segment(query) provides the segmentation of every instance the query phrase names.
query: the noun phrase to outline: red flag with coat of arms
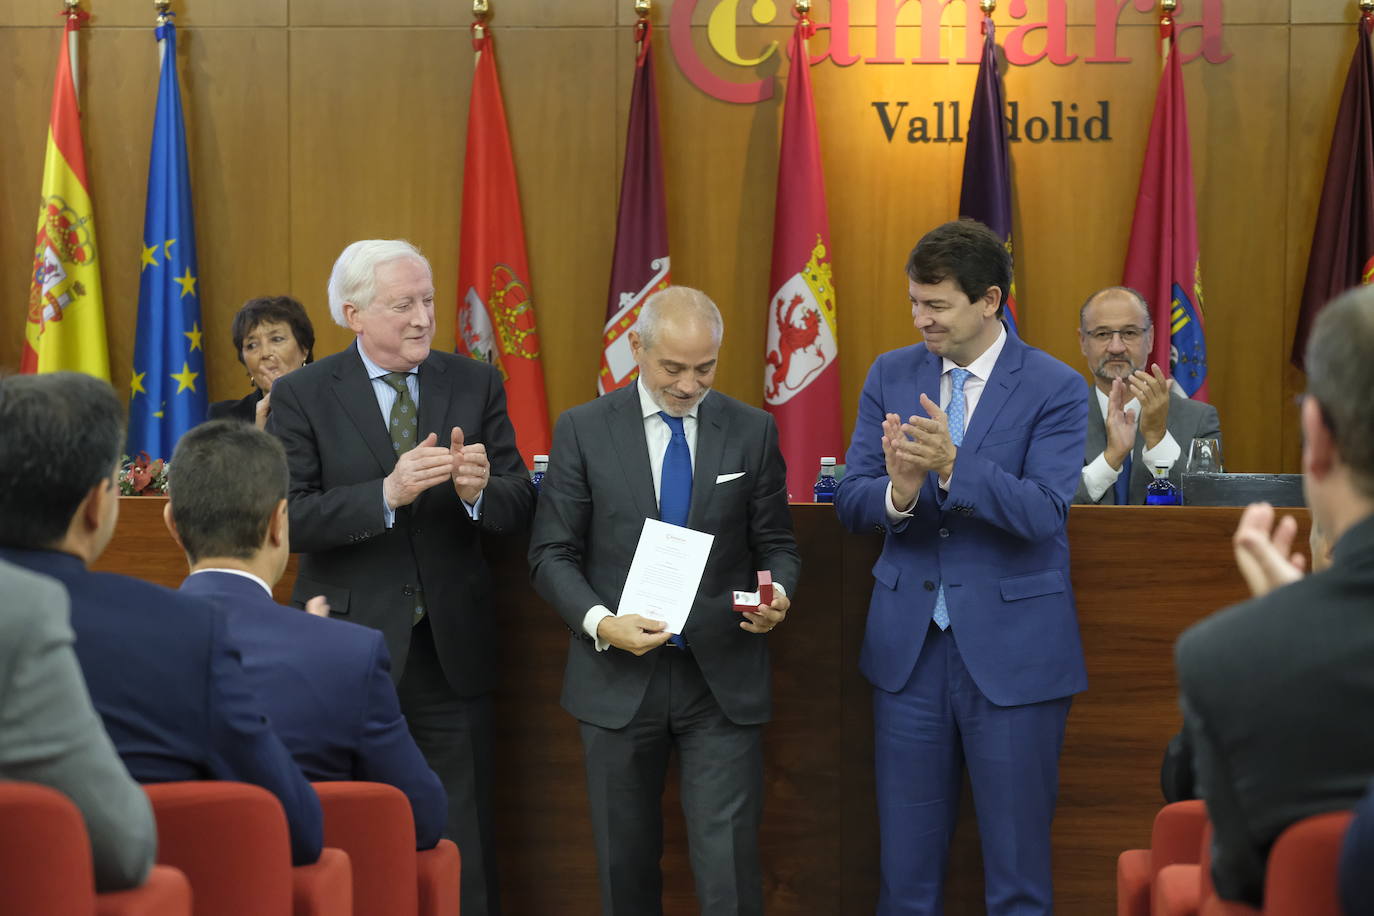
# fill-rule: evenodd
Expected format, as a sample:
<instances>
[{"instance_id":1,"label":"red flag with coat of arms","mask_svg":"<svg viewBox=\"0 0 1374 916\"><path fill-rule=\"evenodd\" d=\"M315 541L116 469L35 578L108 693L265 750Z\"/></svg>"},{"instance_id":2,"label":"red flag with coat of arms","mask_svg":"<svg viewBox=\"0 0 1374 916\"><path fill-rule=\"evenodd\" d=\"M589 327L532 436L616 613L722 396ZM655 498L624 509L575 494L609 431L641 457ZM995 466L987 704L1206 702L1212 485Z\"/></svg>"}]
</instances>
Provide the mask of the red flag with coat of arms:
<instances>
[{"instance_id":1,"label":"red flag with coat of arms","mask_svg":"<svg viewBox=\"0 0 1374 916\"><path fill-rule=\"evenodd\" d=\"M843 456L835 294L831 270L829 229L822 167L809 72L807 40L815 28L803 18L797 25L789 49L791 58L782 125L765 351L764 384L765 408L773 414L779 430L780 445L786 461L789 498L810 502L821 456Z\"/></svg>"},{"instance_id":2,"label":"red flag with coat of arms","mask_svg":"<svg viewBox=\"0 0 1374 916\"><path fill-rule=\"evenodd\" d=\"M499 369L504 379L508 411L525 465L533 466L533 455L548 453L551 438L547 404L517 182L489 26L474 26L475 70L468 116L459 272L456 338L457 352L491 363Z\"/></svg>"}]
</instances>

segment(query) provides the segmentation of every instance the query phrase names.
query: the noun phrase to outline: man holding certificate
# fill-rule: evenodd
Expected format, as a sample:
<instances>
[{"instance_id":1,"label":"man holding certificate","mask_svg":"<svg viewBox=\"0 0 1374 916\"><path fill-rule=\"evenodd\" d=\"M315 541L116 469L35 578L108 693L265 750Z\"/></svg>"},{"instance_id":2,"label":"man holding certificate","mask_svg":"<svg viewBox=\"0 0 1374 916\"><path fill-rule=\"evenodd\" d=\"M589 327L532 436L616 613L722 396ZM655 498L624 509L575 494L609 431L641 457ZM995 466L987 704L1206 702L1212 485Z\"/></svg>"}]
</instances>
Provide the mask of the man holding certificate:
<instances>
[{"instance_id":1,"label":"man holding certificate","mask_svg":"<svg viewBox=\"0 0 1374 916\"><path fill-rule=\"evenodd\" d=\"M785 467L771 415L711 390L723 329L720 313L705 293L671 286L647 299L629 339L640 373L637 382L567 411L559 418L534 524L529 555L534 588L557 609L572 633L561 703L581 722L604 913L661 914L661 797L670 751L675 744L680 758L681 794L699 903L703 914L762 914L763 908L758 836L763 795L762 726L770 717L771 685L766 635L784 621L800 567L787 502ZM733 591L755 589L759 572L771 572L773 600L748 613L735 611Z\"/></svg>"}]
</instances>

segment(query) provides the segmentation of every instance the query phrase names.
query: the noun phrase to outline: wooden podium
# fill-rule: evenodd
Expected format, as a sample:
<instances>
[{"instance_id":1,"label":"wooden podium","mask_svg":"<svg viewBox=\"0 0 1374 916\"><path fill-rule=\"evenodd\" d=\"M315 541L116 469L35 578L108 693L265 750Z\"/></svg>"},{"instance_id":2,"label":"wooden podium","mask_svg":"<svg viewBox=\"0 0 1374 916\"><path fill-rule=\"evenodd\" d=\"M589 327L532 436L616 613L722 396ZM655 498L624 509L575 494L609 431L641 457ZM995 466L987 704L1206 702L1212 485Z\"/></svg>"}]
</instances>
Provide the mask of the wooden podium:
<instances>
[{"instance_id":1,"label":"wooden podium","mask_svg":"<svg viewBox=\"0 0 1374 916\"><path fill-rule=\"evenodd\" d=\"M1125 848L1147 846L1153 814L1162 804L1158 775L1164 745L1180 724L1172 660L1173 642L1187 625L1247 595L1231 556L1230 540L1239 508L1074 507L1070 513L1072 575L1089 674L1089 690L1075 698L1067 724L1054 838L1056 912L1073 916L1099 916L1114 909L1116 855ZM772 915L872 914L877 898L877 842L870 689L856 667L880 536L847 534L828 506L795 505L792 510L803 561L803 579L787 621L772 640L776 713L766 733L766 798L762 842L767 912ZM505 623L499 647L505 673L497 695L496 799L498 850L504 908L510 916L578 916L600 912L580 742L575 721L558 706L568 631L529 586L522 538L488 540L488 558L502 587L493 611ZM162 525L163 498L123 498L116 536L97 568L130 574L175 588L185 576L185 561ZM951 860L945 911L951 914L983 914L981 863L971 801L966 790ZM676 788L671 787L665 799L665 913L697 913ZM284 601L295 573L294 559L276 593ZM1307 511L1292 510L1306 535Z\"/></svg>"}]
</instances>

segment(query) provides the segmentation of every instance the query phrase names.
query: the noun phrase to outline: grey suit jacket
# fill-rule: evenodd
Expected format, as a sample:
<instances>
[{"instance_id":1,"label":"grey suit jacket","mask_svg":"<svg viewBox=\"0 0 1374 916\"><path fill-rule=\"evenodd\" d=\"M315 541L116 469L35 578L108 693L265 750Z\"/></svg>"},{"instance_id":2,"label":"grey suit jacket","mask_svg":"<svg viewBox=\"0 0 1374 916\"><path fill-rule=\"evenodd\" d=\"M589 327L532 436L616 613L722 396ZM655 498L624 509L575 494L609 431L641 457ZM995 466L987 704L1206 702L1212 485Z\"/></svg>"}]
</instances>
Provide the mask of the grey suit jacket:
<instances>
[{"instance_id":1,"label":"grey suit jacket","mask_svg":"<svg viewBox=\"0 0 1374 916\"><path fill-rule=\"evenodd\" d=\"M1172 391L1166 428L1180 446L1181 454L1169 473L1169 479L1178 487L1187 461L1191 439L1221 437L1218 412L1213 405L1183 397ZM1104 418L1097 399L1095 386L1090 382L1086 388L1089 402L1087 438L1085 443L1084 466L1091 464L1104 450L1107 442ZM1130 505L1144 505L1146 488L1152 477L1142 458L1144 443L1142 434L1137 430L1133 452L1129 494ZM1073 504L1116 505L1115 488L1109 487L1097 501L1091 500L1081 477Z\"/></svg>"},{"instance_id":2,"label":"grey suit jacket","mask_svg":"<svg viewBox=\"0 0 1374 916\"><path fill-rule=\"evenodd\" d=\"M579 720L610 729L624 727L637 712L650 678L663 653L681 651L668 645L638 657L614 647L599 653L582 627L585 614L597 604L616 610L645 519L659 516L637 385L631 385L565 412L558 420L532 532L529 556L534 587L560 614L572 634L561 702ZM684 635L723 714L738 725L766 722L771 712L771 679L766 636L743 631L732 603L731 590L755 590L757 570L767 570L795 597L800 567L787 500L785 464L780 452L776 427L770 415L713 390L700 404L688 527L716 536ZM740 475L718 483L718 476Z\"/></svg>"},{"instance_id":3,"label":"grey suit jacket","mask_svg":"<svg viewBox=\"0 0 1374 916\"><path fill-rule=\"evenodd\" d=\"M5 595L5 610L0 615L0 778L44 784L67 795L82 813L92 846L97 891L123 890L143 883L156 854L156 830L148 799L124 767L91 703L74 651L67 594L59 583L0 560L0 594Z\"/></svg>"},{"instance_id":4,"label":"grey suit jacket","mask_svg":"<svg viewBox=\"0 0 1374 916\"><path fill-rule=\"evenodd\" d=\"M1188 736L1193 747L1198 788L1214 828L1213 878L1220 897L1260 904L1269 849L1285 827L1309 815L1352 807L1363 796L1374 772L1374 580L1374 519L1372 515L1346 531L1336 544L1330 569L1216 614L1186 630L1177 643L1175 657Z\"/></svg>"}]
</instances>

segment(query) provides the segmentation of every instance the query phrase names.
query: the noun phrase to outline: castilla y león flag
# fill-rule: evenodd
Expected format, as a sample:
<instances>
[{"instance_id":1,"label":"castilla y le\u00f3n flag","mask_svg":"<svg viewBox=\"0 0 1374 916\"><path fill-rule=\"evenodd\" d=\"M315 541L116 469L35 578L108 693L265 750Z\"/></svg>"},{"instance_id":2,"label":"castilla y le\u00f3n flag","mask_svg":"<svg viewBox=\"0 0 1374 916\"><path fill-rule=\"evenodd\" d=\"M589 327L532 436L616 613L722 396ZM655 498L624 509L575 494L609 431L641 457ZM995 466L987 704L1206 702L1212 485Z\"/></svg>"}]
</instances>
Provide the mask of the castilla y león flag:
<instances>
[{"instance_id":1,"label":"castilla y le\u00f3n flag","mask_svg":"<svg viewBox=\"0 0 1374 916\"><path fill-rule=\"evenodd\" d=\"M1338 110L1316 222L1291 357L1293 363L1302 369L1308 335L1318 313L1330 300L1351 287L1374 282L1374 60L1371 56L1370 30L1374 27L1374 14L1364 12L1358 27L1358 38Z\"/></svg>"},{"instance_id":2,"label":"castilla y le\u00f3n flag","mask_svg":"<svg viewBox=\"0 0 1374 916\"><path fill-rule=\"evenodd\" d=\"M76 9L68 15L58 59L47 142L24 343L21 356L21 371L26 373L77 370L108 380L109 369L95 228L76 97L75 47L77 33L86 14Z\"/></svg>"},{"instance_id":3,"label":"castilla y le\u00f3n flag","mask_svg":"<svg viewBox=\"0 0 1374 916\"><path fill-rule=\"evenodd\" d=\"M1124 272L1124 283L1144 294L1150 305L1154 334L1151 360L1167 373L1182 395L1206 401L1208 370L1202 308L1202 287L1185 93L1171 18L1161 23L1165 57L1141 175Z\"/></svg>"},{"instance_id":4,"label":"castilla y le\u00f3n flag","mask_svg":"<svg viewBox=\"0 0 1374 916\"><path fill-rule=\"evenodd\" d=\"M547 453L551 439L546 396L517 183L489 26L474 30L475 68L467 126L456 333L457 352L496 365L504 378L508 413L516 433L518 447L527 466L533 466L533 455Z\"/></svg>"},{"instance_id":5,"label":"castilla y le\u00f3n flag","mask_svg":"<svg viewBox=\"0 0 1374 916\"><path fill-rule=\"evenodd\" d=\"M789 496L795 501L810 501L821 457L843 455L836 320L836 303L831 271L829 230L822 168L810 80L807 41L814 28L803 19L796 27L790 46L791 59L782 126L767 323L764 376L764 406L775 418L786 463Z\"/></svg>"},{"instance_id":6,"label":"castilla y le\u00f3n flag","mask_svg":"<svg viewBox=\"0 0 1374 916\"><path fill-rule=\"evenodd\" d=\"M671 283L662 169L659 149L658 120L648 21L637 23L635 39L639 47L631 96L612 271L603 339L601 364L596 385L601 395L634 381L638 370L629 345L628 331L633 327L645 298Z\"/></svg>"}]
</instances>

